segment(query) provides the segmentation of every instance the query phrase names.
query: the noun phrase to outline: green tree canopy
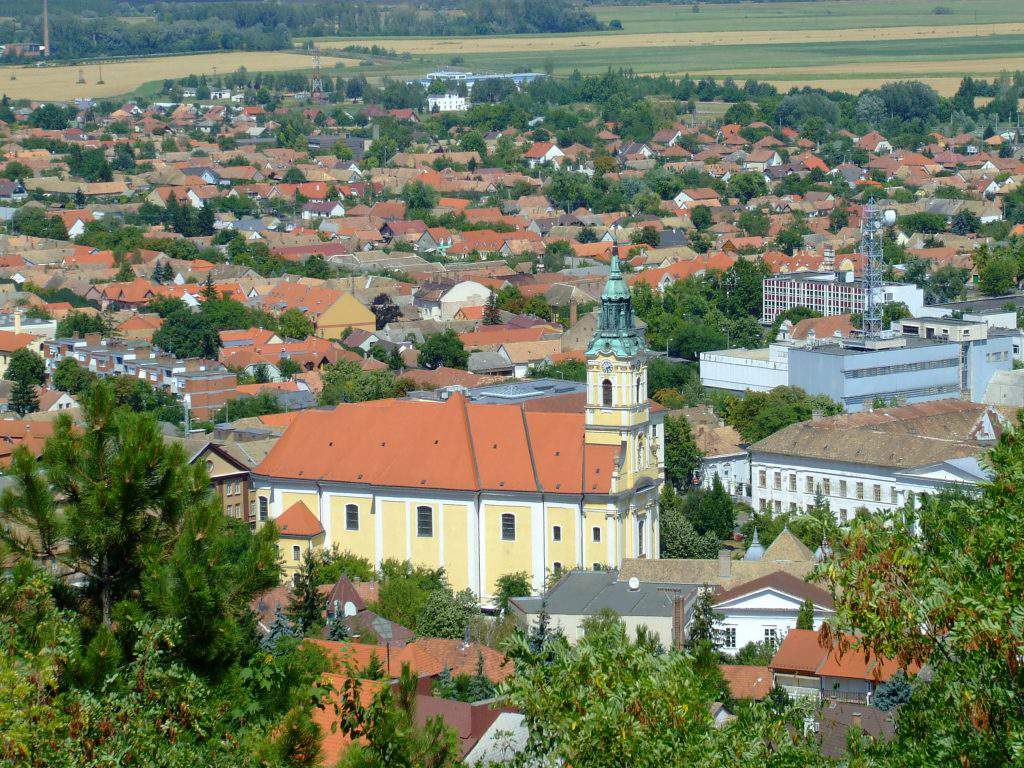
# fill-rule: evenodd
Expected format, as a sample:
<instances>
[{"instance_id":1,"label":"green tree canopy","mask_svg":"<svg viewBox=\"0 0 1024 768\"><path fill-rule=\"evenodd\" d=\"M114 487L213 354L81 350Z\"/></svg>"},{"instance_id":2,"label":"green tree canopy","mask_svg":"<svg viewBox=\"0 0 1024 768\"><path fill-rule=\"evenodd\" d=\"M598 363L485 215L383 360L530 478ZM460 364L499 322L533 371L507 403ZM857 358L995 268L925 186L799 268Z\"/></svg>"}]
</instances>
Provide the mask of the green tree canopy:
<instances>
[{"instance_id":1,"label":"green tree canopy","mask_svg":"<svg viewBox=\"0 0 1024 768\"><path fill-rule=\"evenodd\" d=\"M441 366L465 369L470 355L465 349L460 338L454 331L449 329L443 332L434 334L426 338L420 347L419 362L423 367L433 369Z\"/></svg>"},{"instance_id":2,"label":"green tree canopy","mask_svg":"<svg viewBox=\"0 0 1024 768\"><path fill-rule=\"evenodd\" d=\"M44 361L38 354L27 348L23 347L14 351L11 355L4 373L4 379L17 382L26 382L30 385L43 385L46 380L46 371Z\"/></svg>"}]
</instances>

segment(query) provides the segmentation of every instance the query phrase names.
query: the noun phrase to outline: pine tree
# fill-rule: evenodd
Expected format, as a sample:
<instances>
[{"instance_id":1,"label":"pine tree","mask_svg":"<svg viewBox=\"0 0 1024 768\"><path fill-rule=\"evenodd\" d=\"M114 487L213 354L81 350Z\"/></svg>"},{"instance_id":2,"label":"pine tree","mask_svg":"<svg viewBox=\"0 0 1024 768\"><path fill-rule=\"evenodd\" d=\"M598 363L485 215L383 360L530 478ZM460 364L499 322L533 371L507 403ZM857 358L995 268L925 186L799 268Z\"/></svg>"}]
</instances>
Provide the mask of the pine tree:
<instances>
[{"instance_id":1,"label":"pine tree","mask_svg":"<svg viewBox=\"0 0 1024 768\"><path fill-rule=\"evenodd\" d=\"M485 675L482 651L478 650L476 667L474 676L470 680L467 692L467 697L471 703L494 697L495 686L491 680Z\"/></svg>"},{"instance_id":2,"label":"pine tree","mask_svg":"<svg viewBox=\"0 0 1024 768\"><path fill-rule=\"evenodd\" d=\"M212 272L207 272L206 277L201 295L204 302L218 299L216 288L213 281Z\"/></svg>"},{"instance_id":3,"label":"pine tree","mask_svg":"<svg viewBox=\"0 0 1024 768\"><path fill-rule=\"evenodd\" d=\"M286 638L293 638L297 636L292 624L285 615L280 606L278 606L275 612L274 618L269 627L268 634L263 637L260 644L263 649L273 653L277 652L279 643Z\"/></svg>"},{"instance_id":4,"label":"pine tree","mask_svg":"<svg viewBox=\"0 0 1024 768\"><path fill-rule=\"evenodd\" d=\"M136 279L136 275L130 264L127 260L122 261L118 271L115 276L114 281L117 282L131 282Z\"/></svg>"},{"instance_id":5,"label":"pine tree","mask_svg":"<svg viewBox=\"0 0 1024 768\"><path fill-rule=\"evenodd\" d=\"M196 217L195 224L196 234L202 236L208 236L213 235L215 231L214 226L215 218L211 203L207 202L200 208Z\"/></svg>"},{"instance_id":6,"label":"pine tree","mask_svg":"<svg viewBox=\"0 0 1024 768\"><path fill-rule=\"evenodd\" d=\"M365 667L359 673L359 678L370 680L380 680L384 679L386 671L377 653L373 653Z\"/></svg>"},{"instance_id":7,"label":"pine tree","mask_svg":"<svg viewBox=\"0 0 1024 768\"><path fill-rule=\"evenodd\" d=\"M446 664L442 671L436 678L432 688L432 695L439 698L451 699L455 697L455 689L452 675L449 667Z\"/></svg>"},{"instance_id":8,"label":"pine tree","mask_svg":"<svg viewBox=\"0 0 1024 768\"><path fill-rule=\"evenodd\" d=\"M798 612L796 624L797 629L814 630L814 606L811 600L808 599L803 602L800 607Z\"/></svg>"},{"instance_id":9,"label":"pine tree","mask_svg":"<svg viewBox=\"0 0 1024 768\"><path fill-rule=\"evenodd\" d=\"M488 325L496 325L501 323L500 311L497 302L497 295L492 291L486 302L483 314L483 324Z\"/></svg>"},{"instance_id":10,"label":"pine tree","mask_svg":"<svg viewBox=\"0 0 1024 768\"><path fill-rule=\"evenodd\" d=\"M311 551L307 550L298 573L287 610L287 615L295 624L300 634L307 635L315 628L322 625L323 617L327 602L326 596L319 591L316 576L316 570L317 560Z\"/></svg>"},{"instance_id":11,"label":"pine tree","mask_svg":"<svg viewBox=\"0 0 1024 768\"><path fill-rule=\"evenodd\" d=\"M327 636L329 640L339 642L349 641L351 637L351 633L347 624L345 623L344 616L337 614L331 618L328 624L327 631Z\"/></svg>"},{"instance_id":12,"label":"pine tree","mask_svg":"<svg viewBox=\"0 0 1024 768\"><path fill-rule=\"evenodd\" d=\"M12 389L9 404L9 408L19 416L24 417L26 414L38 411L39 407L39 401L33 383L26 378L23 378L16 381Z\"/></svg>"},{"instance_id":13,"label":"pine tree","mask_svg":"<svg viewBox=\"0 0 1024 768\"><path fill-rule=\"evenodd\" d=\"M691 650L701 643L710 643L711 647L718 648L720 633L716 626L719 621L723 618L721 614L714 611L712 600L712 592L706 583L702 588L698 597L686 638L685 647Z\"/></svg>"}]
</instances>

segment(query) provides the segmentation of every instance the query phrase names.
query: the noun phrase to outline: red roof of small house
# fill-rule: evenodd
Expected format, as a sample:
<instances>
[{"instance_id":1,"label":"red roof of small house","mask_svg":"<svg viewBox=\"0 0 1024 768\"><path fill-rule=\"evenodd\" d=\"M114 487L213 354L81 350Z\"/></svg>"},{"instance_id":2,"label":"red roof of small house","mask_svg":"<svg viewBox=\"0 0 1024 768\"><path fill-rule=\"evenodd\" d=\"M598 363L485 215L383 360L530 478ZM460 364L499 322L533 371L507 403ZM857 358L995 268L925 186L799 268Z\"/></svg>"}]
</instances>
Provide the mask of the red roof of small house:
<instances>
[{"instance_id":1,"label":"red roof of small house","mask_svg":"<svg viewBox=\"0 0 1024 768\"><path fill-rule=\"evenodd\" d=\"M733 697L737 699L749 699L760 700L766 697L772 688L772 674L770 669L765 666L734 665L722 664L720 669Z\"/></svg>"}]
</instances>

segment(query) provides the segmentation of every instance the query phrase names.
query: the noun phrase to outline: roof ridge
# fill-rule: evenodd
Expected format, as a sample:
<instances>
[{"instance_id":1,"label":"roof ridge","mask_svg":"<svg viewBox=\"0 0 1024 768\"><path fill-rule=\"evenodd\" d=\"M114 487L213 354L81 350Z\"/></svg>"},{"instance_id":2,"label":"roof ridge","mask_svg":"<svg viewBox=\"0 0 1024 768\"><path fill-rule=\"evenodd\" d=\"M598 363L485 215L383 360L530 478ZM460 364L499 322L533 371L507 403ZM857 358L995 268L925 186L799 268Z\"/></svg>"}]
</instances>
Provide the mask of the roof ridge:
<instances>
[{"instance_id":1,"label":"roof ridge","mask_svg":"<svg viewBox=\"0 0 1024 768\"><path fill-rule=\"evenodd\" d=\"M471 427L468 409L468 400L460 395L454 395L461 400L463 416L470 457L476 483L476 490L481 491L483 486L480 474L475 445L473 438L473 431Z\"/></svg>"},{"instance_id":2,"label":"roof ridge","mask_svg":"<svg viewBox=\"0 0 1024 768\"><path fill-rule=\"evenodd\" d=\"M525 403L520 402L519 406L520 414L524 431L524 436L530 461L531 468L535 484L539 492L543 493L544 489L540 481L533 448L532 443L532 439L526 415Z\"/></svg>"}]
</instances>

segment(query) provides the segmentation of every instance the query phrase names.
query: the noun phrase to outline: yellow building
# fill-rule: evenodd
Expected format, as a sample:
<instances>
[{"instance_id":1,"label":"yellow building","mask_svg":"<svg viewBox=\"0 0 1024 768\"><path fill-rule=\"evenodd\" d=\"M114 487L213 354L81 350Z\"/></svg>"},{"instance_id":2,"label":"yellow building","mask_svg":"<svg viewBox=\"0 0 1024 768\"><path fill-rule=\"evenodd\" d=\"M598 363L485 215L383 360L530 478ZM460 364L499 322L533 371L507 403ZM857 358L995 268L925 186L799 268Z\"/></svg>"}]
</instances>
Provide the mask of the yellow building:
<instances>
[{"instance_id":1,"label":"yellow building","mask_svg":"<svg viewBox=\"0 0 1024 768\"><path fill-rule=\"evenodd\" d=\"M315 333L318 337L328 339L340 337L346 328L358 329L373 332L376 328L376 318L372 311L364 305L351 293L344 293L316 318L315 327Z\"/></svg>"},{"instance_id":2,"label":"yellow building","mask_svg":"<svg viewBox=\"0 0 1024 768\"><path fill-rule=\"evenodd\" d=\"M475 403L458 392L443 400L390 400L341 405L333 411L301 412L254 473L259 520L277 520L301 501L324 529L324 542L380 562L386 558L409 559L420 565L444 568L454 589L470 588L483 599L492 596L497 577L520 570L529 573L534 590L540 592L549 573L567 568L618 567L624 558L658 557L658 496L663 476L663 430L660 411L652 414L647 394L644 340L634 324L629 293L614 259L597 328L588 352L586 397L566 396L509 404Z\"/></svg>"},{"instance_id":3,"label":"yellow building","mask_svg":"<svg viewBox=\"0 0 1024 768\"><path fill-rule=\"evenodd\" d=\"M300 501L292 505L281 514L275 521L279 531L278 545L279 561L282 567L282 575L285 580L292 581L298 573L306 553L321 549L324 545L324 528L306 505Z\"/></svg>"}]
</instances>

